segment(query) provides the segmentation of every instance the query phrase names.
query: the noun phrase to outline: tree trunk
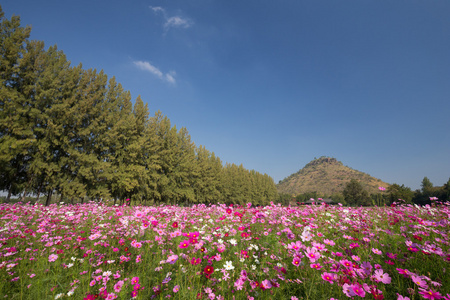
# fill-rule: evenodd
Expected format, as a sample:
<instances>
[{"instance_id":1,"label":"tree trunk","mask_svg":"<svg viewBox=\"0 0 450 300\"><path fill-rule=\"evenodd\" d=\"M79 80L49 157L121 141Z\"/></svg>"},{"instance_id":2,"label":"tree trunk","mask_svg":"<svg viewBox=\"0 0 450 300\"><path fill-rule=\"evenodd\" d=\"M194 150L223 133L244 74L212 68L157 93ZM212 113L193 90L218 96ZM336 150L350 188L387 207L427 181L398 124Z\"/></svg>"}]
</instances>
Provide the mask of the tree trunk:
<instances>
[{"instance_id":1,"label":"tree trunk","mask_svg":"<svg viewBox=\"0 0 450 300\"><path fill-rule=\"evenodd\" d=\"M8 190L8 194L6 199L6 203L9 203L10 202L11 194L11 186Z\"/></svg>"},{"instance_id":2,"label":"tree trunk","mask_svg":"<svg viewBox=\"0 0 450 300\"><path fill-rule=\"evenodd\" d=\"M25 200L27 193L27 189L25 189L22 196L21 201L22 202L23 202L24 204Z\"/></svg>"},{"instance_id":3,"label":"tree trunk","mask_svg":"<svg viewBox=\"0 0 450 300\"><path fill-rule=\"evenodd\" d=\"M41 188L42 188L42 185L39 185L39 187L37 193L36 201L35 202L37 203L39 201Z\"/></svg>"},{"instance_id":4,"label":"tree trunk","mask_svg":"<svg viewBox=\"0 0 450 300\"><path fill-rule=\"evenodd\" d=\"M53 191L50 191L47 196L47 197L46 201L45 206L49 206L49 204L50 204Z\"/></svg>"},{"instance_id":5,"label":"tree trunk","mask_svg":"<svg viewBox=\"0 0 450 300\"><path fill-rule=\"evenodd\" d=\"M34 176L30 176L30 179L28 181L27 188L26 186L21 200L23 202L25 202L25 199L28 193L28 190L31 185L31 184L33 177Z\"/></svg>"}]
</instances>

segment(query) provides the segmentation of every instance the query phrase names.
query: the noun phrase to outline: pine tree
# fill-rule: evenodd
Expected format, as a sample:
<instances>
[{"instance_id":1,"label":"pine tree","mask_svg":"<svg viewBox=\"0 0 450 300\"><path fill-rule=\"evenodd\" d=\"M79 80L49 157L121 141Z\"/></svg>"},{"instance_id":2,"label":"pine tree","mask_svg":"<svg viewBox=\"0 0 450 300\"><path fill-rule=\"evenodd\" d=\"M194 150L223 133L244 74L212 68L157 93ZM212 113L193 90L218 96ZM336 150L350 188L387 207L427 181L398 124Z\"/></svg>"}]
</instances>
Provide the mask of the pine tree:
<instances>
[{"instance_id":1,"label":"pine tree","mask_svg":"<svg viewBox=\"0 0 450 300\"><path fill-rule=\"evenodd\" d=\"M158 145L155 125L149 117L149 113L147 104L144 104L139 95L135 103L133 110L134 119L135 123L136 137L130 145L130 151L136 153L134 163L140 166L140 171L134 175L138 176L138 186L135 194L135 198L146 201L156 199L160 196L157 191L158 171L161 168L158 161L159 160Z\"/></svg>"},{"instance_id":2,"label":"pine tree","mask_svg":"<svg viewBox=\"0 0 450 300\"><path fill-rule=\"evenodd\" d=\"M194 186L195 198L195 202L200 203L212 203L216 202L220 200L220 175L222 167L219 161L220 165L217 164L217 161L213 153L211 153L203 146L199 146L196 150L196 160L198 175L195 179Z\"/></svg>"},{"instance_id":3,"label":"pine tree","mask_svg":"<svg viewBox=\"0 0 450 300\"><path fill-rule=\"evenodd\" d=\"M93 199L108 198L110 195L108 187L110 177L109 168L109 162L107 161L108 145L103 143L102 136L112 124L115 121L108 117L109 109L106 100L106 90L107 76L103 73L91 69L87 70L81 70L80 77L77 89L73 96L77 111L74 117L73 140L72 146L69 150L69 154L73 160L74 167L72 171L76 177L77 186L83 186L86 191L86 196Z\"/></svg>"},{"instance_id":4,"label":"pine tree","mask_svg":"<svg viewBox=\"0 0 450 300\"><path fill-rule=\"evenodd\" d=\"M62 51L58 51L56 46L51 47L45 52L43 42L30 42L27 48L28 52L23 61L24 68L30 69L29 74L34 74L34 78L28 78L27 91L24 98L29 99L27 105L29 109L28 116L30 120L29 123L36 141L34 145L29 151L32 157L29 166L28 174L29 182L33 184L35 190L46 191L48 201L55 190L61 193L65 184L62 161L67 155L65 149L68 143L65 133L66 110L65 99L74 91L74 84L69 84L69 79L72 75L70 65Z\"/></svg>"}]
</instances>

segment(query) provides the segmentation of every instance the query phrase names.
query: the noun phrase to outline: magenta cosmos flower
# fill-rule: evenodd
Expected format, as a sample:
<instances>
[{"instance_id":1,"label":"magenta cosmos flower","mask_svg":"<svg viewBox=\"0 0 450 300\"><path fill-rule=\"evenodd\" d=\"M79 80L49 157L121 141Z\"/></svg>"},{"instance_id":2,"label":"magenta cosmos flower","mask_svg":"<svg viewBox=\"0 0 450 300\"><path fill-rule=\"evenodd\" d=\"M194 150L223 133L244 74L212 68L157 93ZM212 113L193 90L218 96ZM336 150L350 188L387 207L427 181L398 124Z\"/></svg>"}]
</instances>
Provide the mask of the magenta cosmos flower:
<instances>
[{"instance_id":1,"label":"magenta cosmos flower","mask_svg":"<svg viewBox=\"0 0 450 300\"><path fill-rule=\"evenodd\" d=\"M331 284L333 284L336 279L336 275L332 273L324 272L321 276L323 280L329 282Z\"/></svg>"},{"instance_id":2,"label":"magenta cosmos flower","mask_svg":"<svg viewBox=\"0 0 450 300\"><path fill-rule=\"evenodd\" d=\"M179 248L187 248L189 245L189 241L187 240L185 240L181 242L180 241Z\"/></svg>"},{"instance_id":3,"label":"magenta cosmos flower","mask_svg":"<svg viewBox=\"0 0 450 300\"><path fill-rule=\"evenodd\" d=\"M421 294L424 299L441 299L443 298L441 294L438 292L430 290L427 290L419 288L419 294Z\"/></svg>"},{"instance_id":4,"label":"magenta cosmos flower","mask_svg":"<svg viewBox=\"0 0 450 300\"><path fill-rule=\"evenodd\" d=\"M295 256L292 262L293 265L298 266L299 266L301 262L300 258L296 257Z\"/></svg>"},{"instance_id":5,"label":"magenta cosmos flower","mask_svg":"<svg viewBox=\"0 0 450 300\"><path fill-rule=\"evenodd\" d=\"M353 291L355 294L356 295L361 297L364 298L366 293L365 292L363 288L363 287L356 283L354 284L352 284L351 287Z\"/></svg>"}]
</instances>

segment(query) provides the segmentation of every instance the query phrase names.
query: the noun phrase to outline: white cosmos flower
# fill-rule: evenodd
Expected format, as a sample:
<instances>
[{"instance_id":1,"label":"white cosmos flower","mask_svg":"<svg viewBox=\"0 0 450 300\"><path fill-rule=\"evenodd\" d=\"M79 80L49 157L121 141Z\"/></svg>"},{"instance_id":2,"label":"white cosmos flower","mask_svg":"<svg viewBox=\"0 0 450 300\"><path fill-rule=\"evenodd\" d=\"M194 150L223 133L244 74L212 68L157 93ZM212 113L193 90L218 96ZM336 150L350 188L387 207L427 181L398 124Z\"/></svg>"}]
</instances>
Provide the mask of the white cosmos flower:
<instances>
[{"instance_id":1,"label":"white cosmos flower","mask_svg":"<svg viewBox=\"0 0 450 300\"><path fill-rule=\"evenodd\" d=\"M232 245L236 245L237 243L238 242L234 239L230 239L229 241Z\"/></svg>"},{"instance_id":2,"label":"white cosmos flower","mask_svg":"<svg viewBox=\"0 0 450 300\"><path fill-rule=\"evenodd\" d=\"M225 265L224 263L224 268L227 270L232 270L236 267L233 266L231 261L226 261Z\"/></svg>"}]
</instances>

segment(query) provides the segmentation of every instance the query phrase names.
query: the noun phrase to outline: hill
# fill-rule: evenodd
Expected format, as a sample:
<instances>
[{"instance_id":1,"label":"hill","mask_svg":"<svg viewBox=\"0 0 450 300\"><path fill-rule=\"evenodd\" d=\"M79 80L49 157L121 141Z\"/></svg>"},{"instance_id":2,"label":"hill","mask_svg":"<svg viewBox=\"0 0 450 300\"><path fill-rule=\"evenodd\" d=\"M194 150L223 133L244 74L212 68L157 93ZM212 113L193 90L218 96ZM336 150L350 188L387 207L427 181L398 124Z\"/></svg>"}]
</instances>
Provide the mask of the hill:
<instances>
[{"instance_id":1,"label":"hill","mask_svg":"<svg viewBox=\"0 0 450 300\"><path fill-rule=\"evenodd\" d=\"M386 188L391 184L389 184L362 172L343 165L342 162L330 157L321 157L306 164L304 168L280 181L277 185L277 189L279 193L283 193L290 194L294 196L308 192L317 192L321 194L329 196L336 193L341 193L344 189L347 183L352 179L358 180L369 193L375 193L379 192L378 187L382 186Z\"/></svg>"}]
</instances>

